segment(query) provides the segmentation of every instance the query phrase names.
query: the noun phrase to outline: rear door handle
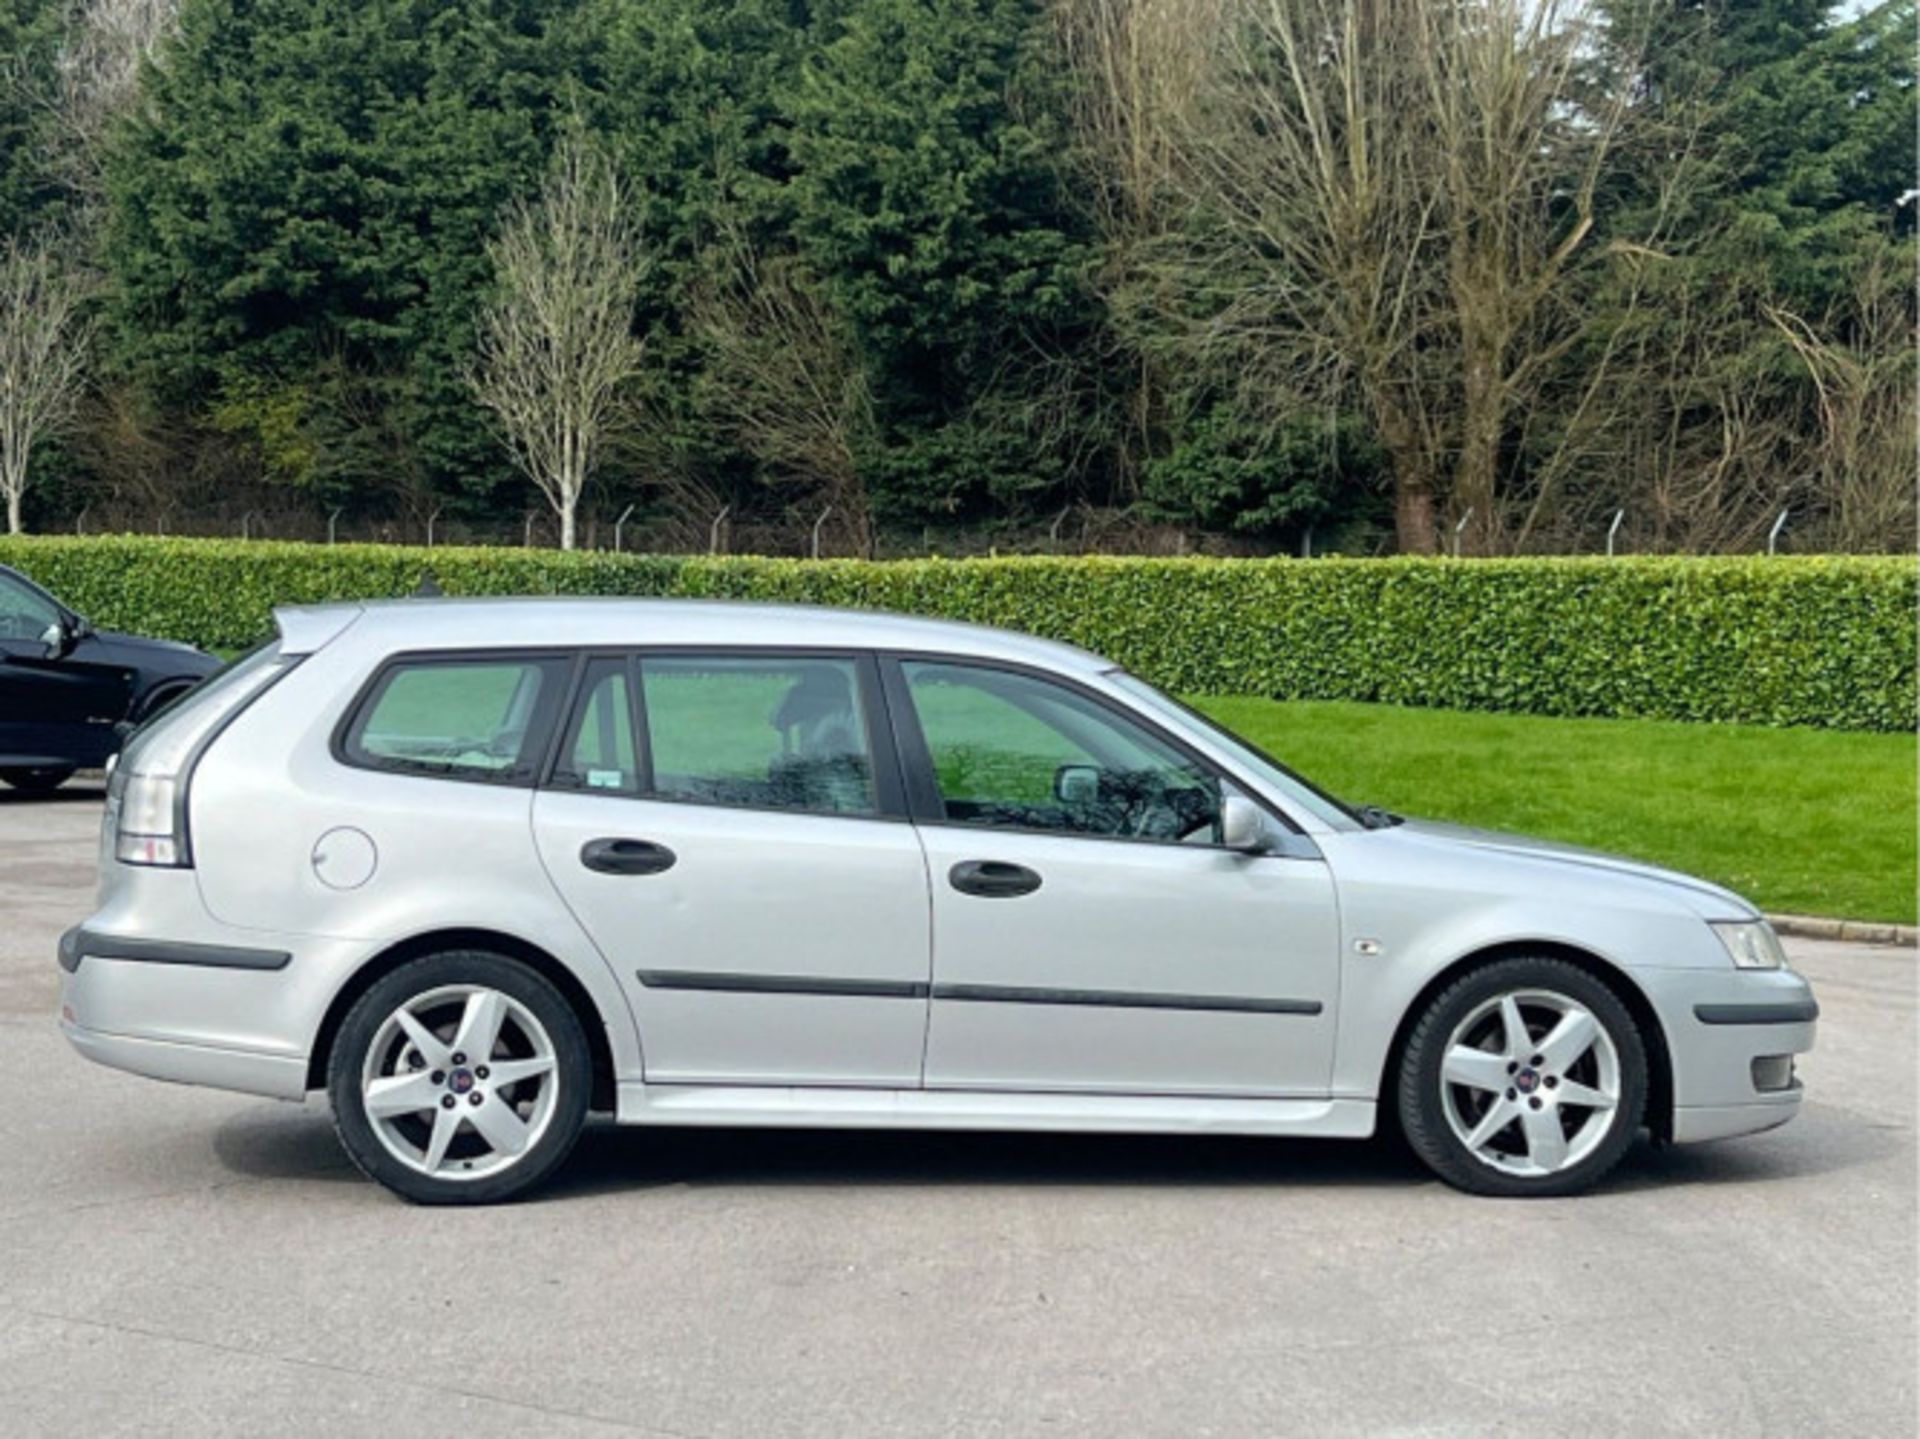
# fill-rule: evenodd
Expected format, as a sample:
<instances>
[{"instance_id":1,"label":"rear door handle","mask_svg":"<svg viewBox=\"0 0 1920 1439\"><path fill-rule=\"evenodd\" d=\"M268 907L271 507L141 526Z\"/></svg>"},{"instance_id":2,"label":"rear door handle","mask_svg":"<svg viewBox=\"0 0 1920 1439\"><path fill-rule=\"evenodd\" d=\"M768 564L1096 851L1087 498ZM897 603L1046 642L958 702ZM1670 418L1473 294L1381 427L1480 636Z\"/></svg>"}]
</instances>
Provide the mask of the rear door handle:
<instances>
[{"instance_id":1,"label":"rear door handle","mask_svg":"<svg viewBox=\"0 0 1920 1439\"><path fill-rule=\"evenodd\" d=\"M580 852L581 863L587 868L598 872L617 875L649 875L663 872L675 865L677 857L672 850L661 844L641 839L610 837L591 840L584 844Z\"/></svg>"},{"instance_id":2,"label":"rear door handle","mask_svg":"<svg viewBox=\"0 0 1920 1439\"><path fill-rule=\"evenodd\" d=\"M961 892L982 897L1015 897L1032 893L1042 886L1041 876L1035 871L1015 863L987 860L957 862L948 872L951 886Z\"/></svg>"}]
</instances>

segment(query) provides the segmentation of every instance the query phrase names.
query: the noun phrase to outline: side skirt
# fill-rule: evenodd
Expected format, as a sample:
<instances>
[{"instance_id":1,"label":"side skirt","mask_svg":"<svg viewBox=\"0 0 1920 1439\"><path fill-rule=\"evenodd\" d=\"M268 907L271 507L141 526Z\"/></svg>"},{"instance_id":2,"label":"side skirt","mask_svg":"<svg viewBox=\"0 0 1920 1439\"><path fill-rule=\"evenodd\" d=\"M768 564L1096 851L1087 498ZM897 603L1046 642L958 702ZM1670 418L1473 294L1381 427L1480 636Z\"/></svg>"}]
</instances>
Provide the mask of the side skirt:
<instances>
[{"instance_id":1,"label":"side skirt","mask_svg":"<svg viewBox=\"0 0 1920 1439\"><path fill-rule=\"evenodd\" d=\"M1357 1099L1246 1099L1205 1096L1136 1095L651 1084L623 1081L618 1087L618 1122L657 1125L1148 1133L1203 1133L1368 1138L1375 1130L1376 1103Z\"/></svg>"}]
</instances>

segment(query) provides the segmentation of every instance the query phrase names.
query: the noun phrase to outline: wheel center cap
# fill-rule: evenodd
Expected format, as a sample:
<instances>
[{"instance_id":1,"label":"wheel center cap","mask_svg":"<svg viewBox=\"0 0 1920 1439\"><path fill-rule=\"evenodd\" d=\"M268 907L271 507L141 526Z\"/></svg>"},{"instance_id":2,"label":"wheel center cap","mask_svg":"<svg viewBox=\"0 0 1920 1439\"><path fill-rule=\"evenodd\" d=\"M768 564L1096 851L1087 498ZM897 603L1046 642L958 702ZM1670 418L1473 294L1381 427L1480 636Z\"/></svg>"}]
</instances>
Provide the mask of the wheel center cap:
<instances>
[{"instance_id":1,"label":"wheel center cap","mask_svg":"<svg viewBox=\"0 0 1920 1439\"><path fill-rule=\"evenodd\" d=\"M465 1094L473 1088L476 1081L472 1072L464 1067L453 1070L449 1078L449 1086L455 1094Z\"/></svg>"},{"instance_id":2,"label":"wheel center cap","mask_svg":"<svg viewBox=\"0 0 1920 1439\"><path fill-rule=\"evenodd\" d=\"M1515 1077L1515 1088L1524 1094L1533 1094L1538 1087L1540 1082L1540 1075L1531 1068L1523 1068Z\"/></svg>"}]
</instances>

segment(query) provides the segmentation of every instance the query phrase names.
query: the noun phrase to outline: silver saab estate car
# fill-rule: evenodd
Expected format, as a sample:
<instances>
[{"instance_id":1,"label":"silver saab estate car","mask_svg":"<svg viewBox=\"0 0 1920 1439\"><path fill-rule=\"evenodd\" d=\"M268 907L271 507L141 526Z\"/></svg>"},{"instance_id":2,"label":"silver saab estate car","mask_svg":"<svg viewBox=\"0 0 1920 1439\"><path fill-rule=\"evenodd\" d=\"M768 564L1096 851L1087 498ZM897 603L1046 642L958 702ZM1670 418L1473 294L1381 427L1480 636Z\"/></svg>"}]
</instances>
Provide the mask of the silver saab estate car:
<instances>
[{"instance_id":1,"label":"silver saab estate car","mask_svg":"<svg viewBox=\"0 0 1920 1439\"><path fill-rule=\"evenodd\" d=\"M61 940L64 1032L87 1057L146 1075L296 1100L324 1086L345 1148L367 1174L415 1201L487 1202L525 1191L559 1166L592 1110L627 1123L1200 1132L1364 1138L1395 1115L1416 1152L1453 1185L1494 1195L1560 1195L1594 1182L1647 1127L1661 1141L1709 1140L1782 1124L1801 1102L1793 1056L1812 1047L1817 1006L1760 915L1725 889L1626 860L1346 807L1183 705L1089 653L1012 634L872 613L627 600L414 601L283 610L277 635L138 732L112 775L103 824L100 908Z\"/></svg>"}]
</instances>

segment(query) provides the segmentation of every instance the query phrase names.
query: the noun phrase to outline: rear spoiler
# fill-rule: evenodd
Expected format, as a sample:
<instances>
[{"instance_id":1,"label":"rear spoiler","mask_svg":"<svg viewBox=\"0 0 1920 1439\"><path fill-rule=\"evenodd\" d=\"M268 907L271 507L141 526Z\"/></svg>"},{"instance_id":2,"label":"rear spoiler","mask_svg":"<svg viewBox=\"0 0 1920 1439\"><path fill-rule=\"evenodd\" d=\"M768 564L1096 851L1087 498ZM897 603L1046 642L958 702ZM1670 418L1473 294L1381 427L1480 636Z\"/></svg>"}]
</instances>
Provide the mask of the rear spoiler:
<instances>
[{"instance_id":1,"label":"rear spoiler","mask_svg":"<svg viewBox=\"0 0 1920 1439\"><path fill-rule=\"evenodd\" d=\"M281 653L288 655L306 655L314 653L336 638L364 613L364 606L354 602L334 604L275 608L273 616L280 635Z\"/></svg>"}]
</instances>

